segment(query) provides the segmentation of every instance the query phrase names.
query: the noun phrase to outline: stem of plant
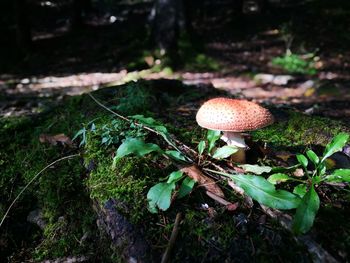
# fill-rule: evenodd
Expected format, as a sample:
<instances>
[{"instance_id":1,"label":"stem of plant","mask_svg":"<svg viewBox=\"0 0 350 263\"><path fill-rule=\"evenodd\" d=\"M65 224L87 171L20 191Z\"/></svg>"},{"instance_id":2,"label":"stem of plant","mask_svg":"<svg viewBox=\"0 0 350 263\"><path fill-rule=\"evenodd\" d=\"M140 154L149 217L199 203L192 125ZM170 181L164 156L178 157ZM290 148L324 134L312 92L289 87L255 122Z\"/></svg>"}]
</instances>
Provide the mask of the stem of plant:
<instances>
[{"instance_id":1,"label":"stem of plant","mask_svg":"<svg viewBox=\"0 0 350 263\"><path fill-rule=\"evenodd\" d=\"M24 187L12 202L7 210L4 215L0 223L0 229L2 225L11 209L15 203L23 193L44 171L53 165L61 161L66 159L70 159L81 155L79 154L75 154L67 156L66 156L56 160L48 165L36 174Z\"/></svg>"}]
</instances>

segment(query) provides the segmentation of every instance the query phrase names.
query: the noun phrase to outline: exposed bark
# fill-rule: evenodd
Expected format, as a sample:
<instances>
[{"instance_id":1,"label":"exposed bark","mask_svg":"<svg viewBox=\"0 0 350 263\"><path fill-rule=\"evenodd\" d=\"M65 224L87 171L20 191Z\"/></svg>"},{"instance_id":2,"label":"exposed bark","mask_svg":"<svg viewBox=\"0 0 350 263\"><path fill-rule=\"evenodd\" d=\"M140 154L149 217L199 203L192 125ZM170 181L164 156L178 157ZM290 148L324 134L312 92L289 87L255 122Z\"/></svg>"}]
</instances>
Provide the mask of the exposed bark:
<instances>
[{"instance_id":1,"label":"exposed bark","mask_svg":"<svg viewBox=\"0 0 350 263\"><path fill-rule=\"evenodd\" d=\"M134 263L135 262L141 263L142 262L151 262L150 249L149 245L144 238L141 232L132 225L124 216L119 213L117 209L118 201L113 199L110 199L103 205L97 202L94 203L94 208L97 213L98 217L97 223L100 229L104 231L108 235L112 241L114 248L120 251L126 262Z\"/></svg>"},{"instance_id":2,"label":"exposed bark","mask_svg":"<svg viewBox=\"0 0 350 263\"><path fill-rule=\"evenodd\" d=\"M163 52L167 54L171 59L175 61L178 53L178 46L177 44L181 28L184 29L185 23L184 9L182 0L157 0L152 10L151 16L153 16L152 20L152 37L154 41L156 46Z\"/></svg>"}]
</instances>

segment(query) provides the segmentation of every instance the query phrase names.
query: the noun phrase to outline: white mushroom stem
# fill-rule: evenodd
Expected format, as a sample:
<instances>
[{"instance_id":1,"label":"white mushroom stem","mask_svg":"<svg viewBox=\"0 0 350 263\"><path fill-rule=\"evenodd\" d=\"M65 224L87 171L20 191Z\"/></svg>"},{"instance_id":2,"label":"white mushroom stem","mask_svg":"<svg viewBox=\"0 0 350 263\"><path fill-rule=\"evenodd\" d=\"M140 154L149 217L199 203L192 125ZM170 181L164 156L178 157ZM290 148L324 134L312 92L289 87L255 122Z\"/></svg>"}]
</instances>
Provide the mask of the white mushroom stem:
<instances>
[{"instance_id":1,"label":"white mushroom stem","mask_svg":"<svg viewBox=\"0 0 350 263\"><path fill-rule=\"evenodd\" d=\"M244 138L241 133L224 131L222 137L221 135L221 139L227 143L227 145L231 146L235 146L239 148L247 148L247 146L245 143Z\"/></svg>"},{"instance_id":2,"label":"white mushroom stem","mask_svg":"<svg viewBox=\"0 0 350 263\"><path fill-rule=\"evenodd\" d=\"M228 144L226 145L233 146L234 146L238 148L238 150L235 154L231 156L231 161L239 163L245 163L246 161L245 154L245 150L248 146L245 143L244 138L241 133L224 131L222 137L220 138Z\"/></svg>"}]
</instances>

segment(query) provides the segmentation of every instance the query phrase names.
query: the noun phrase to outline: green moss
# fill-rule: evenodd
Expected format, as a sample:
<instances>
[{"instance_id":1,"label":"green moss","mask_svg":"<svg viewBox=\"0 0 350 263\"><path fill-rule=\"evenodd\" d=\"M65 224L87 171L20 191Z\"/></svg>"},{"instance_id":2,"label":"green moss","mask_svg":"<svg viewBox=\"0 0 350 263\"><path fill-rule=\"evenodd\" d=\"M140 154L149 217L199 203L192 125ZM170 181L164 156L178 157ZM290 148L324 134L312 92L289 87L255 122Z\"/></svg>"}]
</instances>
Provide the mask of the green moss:
<instances>
[{"instance_id":1,"label":"green moss","mask_svg":"<svg viewBox=\"0 0 350 263\"><path fill-rule=\"evenodd\" d=\"M325 146L334 136L340 132L350 132L350 129L341 122L322 117L314 116L309 116L299 113L289 111L286 120L278 121L268 127L252 132L253 140L261 140L275 145L276 146L295 146L320 145Z\"/></svg>"},{"instance_id":2,"label":"green moss","mask_svg":"<svg viewBox=\"0 0 350 263\"><path fill-rule=\"evenodd\" d=\"M26 241L34 252L34 259L41 260L50 257L74 255L85 252L90 249L89 244L77 244L77 239L81 238L84 233L97 231L94 221L94 214L91 208L89 198L82 180L84 169L78 158L73 160L66 160L46 170L24 193L10 212L4 226L8 235L12 240L10 244L16 244L9 247L4 247L5 255L11 255L16 247ZM85 97L69 98L65 101L65 107L59 107L31 119L26 117L16 118L1 118L0 133L0 142L2 146L0 150L0 164L1 168L0 187L1 191L0 196L1 201L0 210L0 216L4 215L5 210L28 182L42 169L48 164L61 157L70 154L71 149L59 144L55 146L48 143L41 143L38 138L42 134L48 134L52 135L63 133L71 137L85 119L84 112L75 110L89 105ZM44 219L48 224L42 237L35 231L25 237L17 233L16 225L27 226L26 218L29 212L38 207L42 208ZM61 224L61 219L66 223L63 231ZM38 241L41 245L34 250Z\"/></svg>"},{"instance_id":3,"label":"green moss","mask_svg":"<svg viewBox=\"0 0 350 263\"><path fill-rule=\"evenodd\" d=\"M90 136L87 143L85 161L87 163L94 163L95 169L91 172L87 181L88 188L90 189L90 196L98 200L103 203L112 197L123 203L128 205L122 212L127 215L133 223L140 223L143 218L148 215L146 195L149 188L162 177L166 176L166 170L157 169L154 165L154 161L152 157L146 158L138 158L130 157L119 159L115 164L115 169L112 168L114 147L101 147L99 136Z\"/></svg>"}]
</instances>

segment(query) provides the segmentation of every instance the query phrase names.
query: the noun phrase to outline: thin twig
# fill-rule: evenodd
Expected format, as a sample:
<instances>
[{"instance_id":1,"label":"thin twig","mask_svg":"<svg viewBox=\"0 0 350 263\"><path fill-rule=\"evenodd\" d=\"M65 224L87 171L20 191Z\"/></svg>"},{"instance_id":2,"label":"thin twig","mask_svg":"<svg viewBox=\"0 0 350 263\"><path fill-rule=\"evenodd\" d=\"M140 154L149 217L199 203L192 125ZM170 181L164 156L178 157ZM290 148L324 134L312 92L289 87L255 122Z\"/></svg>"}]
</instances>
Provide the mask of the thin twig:
<instances>
[{"instance_id":1,"label":"thin twig","mask_svg":"<svg viewBox=\"0 0 350 263\"><path fill-rule=\"evenodd\" d=\"M75 154L67 156L66 156L56 160L48 165L44 168L31 179L20 192L12 202L7 210L4 215L0 223L0 227L1 227L3 223L9 212L15 203L27 188L38 178L40 174L41 174L47 169L53 165L63 160L68 159L79 156L81 154Z\"/></svg>"},{"instance_id":2,"label":"thin twig","mask_svg":"<svg viewBox=\"0 0 350 263\"><path fill-rule=\"evenodd\" d=\"M170 258L171 251L174 246L178 233L179 229L179 225L181 220L182 215L180 211L179 213L177 213L173 229L171 235L171 236L166 249L162 257L161 263L167 263L169 260L169 256Z\"/></svg>"}]
</instances>

